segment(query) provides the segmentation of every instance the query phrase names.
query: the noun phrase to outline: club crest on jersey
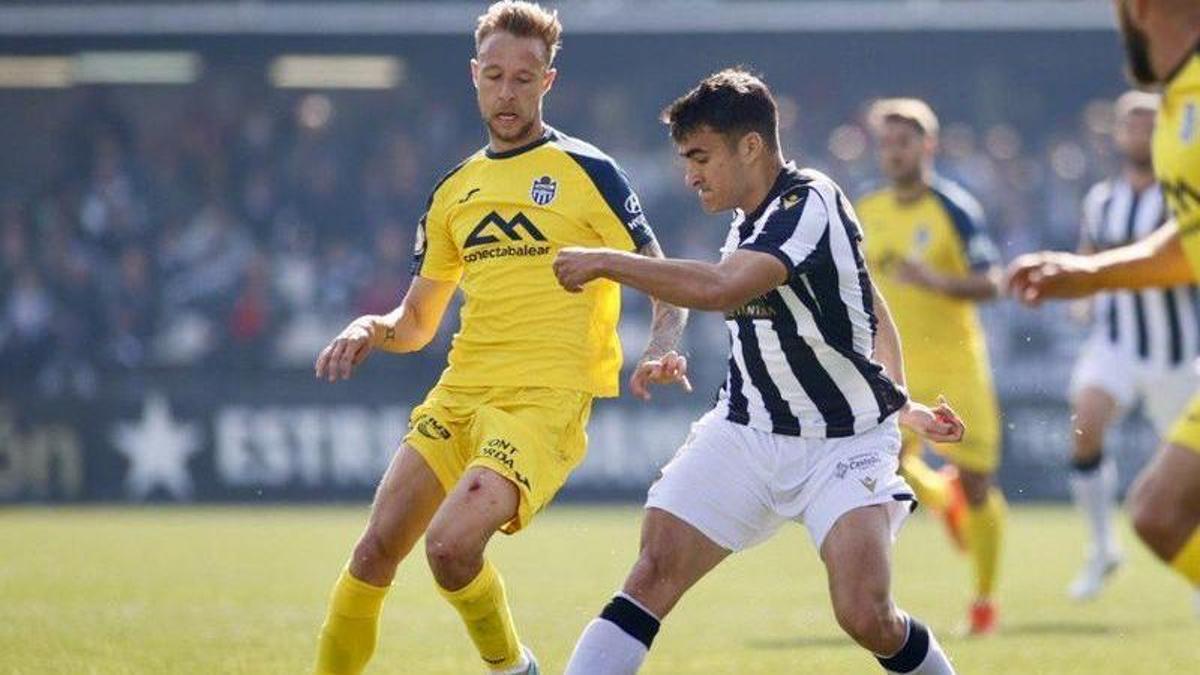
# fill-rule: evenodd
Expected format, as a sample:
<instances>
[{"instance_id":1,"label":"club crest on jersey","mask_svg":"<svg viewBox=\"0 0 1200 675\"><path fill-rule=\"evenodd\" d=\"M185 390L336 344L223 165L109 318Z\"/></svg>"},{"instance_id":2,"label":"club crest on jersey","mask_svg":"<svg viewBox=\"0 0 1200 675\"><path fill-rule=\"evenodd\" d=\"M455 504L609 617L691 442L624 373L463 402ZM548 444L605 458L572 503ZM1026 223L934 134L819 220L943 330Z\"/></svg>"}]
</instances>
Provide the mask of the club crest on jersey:
<instances>
[{"instance_id":1,"label":"club crest on jersey","mask_svg":"<svg viewBox=\"0 0 1200 675\"><path fill-rule=\"evenodd\" d=\"M642 207L639 199L637 195L631 192L624 202L624 207L628 214L633 215L637 215L642 213Z\"/></svg>"},{"instance_id":2,"label":"club crest on jersey","mask_svg":"<svg viewBox=\"0 0 1200 675\"><path fill-rule=\"evenodd\" d=\"M1196 137L1197 115L1197 104L1193 101L1189 101L1184 109L1183 118L1180 129L1180 140L1186 143L1190 143L1194 141Z\"/></svg>"},{"instance_id":3,"label":"club crest on jersey","mask_svg":"<svg viewBox=\"0 0 1200 675\"><path fill-rule=\"evenodd\" d=\"M531 189L531 197L534 203L540 206L545 206L552 202L556 196L557 190L557 183L550 176L543 176L533 181Z\"/></svg>"}]
</instances>

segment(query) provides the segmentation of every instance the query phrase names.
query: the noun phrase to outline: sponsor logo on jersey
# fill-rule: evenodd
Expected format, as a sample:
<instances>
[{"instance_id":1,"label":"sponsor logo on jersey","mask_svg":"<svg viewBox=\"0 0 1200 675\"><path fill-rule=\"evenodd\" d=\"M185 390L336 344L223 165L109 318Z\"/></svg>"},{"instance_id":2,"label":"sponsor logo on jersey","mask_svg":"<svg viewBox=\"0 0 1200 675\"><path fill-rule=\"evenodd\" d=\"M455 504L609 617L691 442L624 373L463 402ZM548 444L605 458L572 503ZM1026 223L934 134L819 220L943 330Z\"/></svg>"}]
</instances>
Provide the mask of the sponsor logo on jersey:
<instances>
[{"instance_id":1,"label":"sponsor logo on jersey","mask_svg":"<svg viewBox=\"0 0 1200 675\"><path fill-rule=\"evenodd\" d=\"M512 242L508 245L485 248L466 253L463 258L466 263L510 257L527 257L547 255L552 251L549 245L535 243L548 241L544 235L524 213L519 212L508 220L493 211L486 215L468 236L464 244L464 250L504 242Z\"/></svg>"},{"instance_id":2,"label":"sponsor logo on jersey","mask_svg":"<svg viewBox=\"0 0 1200 675\"><path fill-rule=\"evenodd\" d=\"M550 176L543 176L533 181L531 189L531 197L535 204L541 206L545 206L551 203L555 198L557 191L557 183Z\"/></svg>"},{"instance_id":3,"label":"sponsor logo on jersey","mask_svg":"<svg viewBox=\"0 0 1200 675\"><path fill-rule=\"evenodd\" d=\"M624 207L627 213L631 215L637 215L642 213L642 207L639 199L636 194L631 192L624 202Z\"/></svg>"},{"instance_id":4,"label":"sponsor logo on jersey","mask_svg":"<svg viewBox=\"0 0 1200 675\"><path fill-rule=\"evenodd\" d=\"M840 479L844 478L848 472L853 471L856 473L861 473L873 469L882 463L882 460L877 453L871 452L869 453L862 453L848 458L844 461L839 461L835 467L835 476Z\"/></svg>"},{"instance_id":5,"label":"sponsor logo on jersey","mask_svg":"<svg viewBox=\"0 0 1200 675\"><path fill-rule=\"evenodd\" d=\"M450 431L443 425L435 419L428 415L422 415L414 422L414 428L422 435L433 440L448 440L451 436Z\"/></svg>"}]
</instances>

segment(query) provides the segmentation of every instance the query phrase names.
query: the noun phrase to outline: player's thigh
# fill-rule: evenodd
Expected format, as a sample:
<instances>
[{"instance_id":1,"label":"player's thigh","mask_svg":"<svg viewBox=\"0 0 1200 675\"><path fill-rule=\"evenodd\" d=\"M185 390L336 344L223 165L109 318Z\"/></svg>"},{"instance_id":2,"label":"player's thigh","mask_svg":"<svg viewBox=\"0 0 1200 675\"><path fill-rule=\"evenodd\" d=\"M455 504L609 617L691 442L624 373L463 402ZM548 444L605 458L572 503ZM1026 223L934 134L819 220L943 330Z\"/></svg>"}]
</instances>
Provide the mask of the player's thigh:
<instances>
[{"instance_id":1,"label":"player's thigh","mask_svg":"<svg viewBox=\"0 0 1200 675\"><path fill-rule=\"evenodd\" d=\"M1180 550L1200 524L1200 451L1169 441L1154 457L1138 477L1130 492L1129 505L1135 528L1146 543L1164 559L1169 559Z\"/></svg>"},{"instance_id":2,"label":"player's thigh","mask_svg":"<svg viewBox=\"0 0 1200 675\"><path fill-rule=\"evenodd\" d=\"M476 466L468 469L434 514L427 535L427 547L432 558L441 555L453 558L477 553L501 526L515 517L520 497L517 488L512 481L489 468Z\"/></svg>"},{"instance_id":3,"label":"player's thigh","mask_svg":"<svg viewBox=\"0 0 1200 675\"><path fill-rule=\"evenodd\" d=\"M684 593L729 555L731 551L712 540L701 531L675 515L658 508L648 508L645 512L638 560L626 581L624 591L640 601L657 617L664 618Z\"/></svg>"},{"instance_id":4,"label":"player's thigh","mask_svg":"<svg viewBox=\"0 0 1200 675\"><path fill-rule=\"evenodd\" d=\"M355 557L377 555L396 560L405 556L425 530L445 495L442 485L423 457L411 446L405 443L395 453L376 491L367 527Z\"/></svg>"},{"instance_id":5,"label":"player's thigh","mask_svg":"<svg viewBox=\"0 0 1200 675\"><path fill-rule=\"evenodd\" d=\"M890 602L891 552L893 525L888 505L877 504L853 509L839 518L821 544L820 555L826 567L831 600L839 616L865 604L874 605Z\"/></svg>"},{"instance_id":6,"label":"player's thigh","mask_svg":"<svg viewBox=\"0 0 1200 675\"><path fill-rule=\"evenodd\" d=\"M1119 406L1117 399L1107 390L1097 385L1086 385L1074 392L1072 402L1073 419L1072 434L1076 450L1075 455L1076 459L1087 459L1099 453L1102 447L1103 437L1106 429L1117 417Z\"/></svg>"}]
</instances>

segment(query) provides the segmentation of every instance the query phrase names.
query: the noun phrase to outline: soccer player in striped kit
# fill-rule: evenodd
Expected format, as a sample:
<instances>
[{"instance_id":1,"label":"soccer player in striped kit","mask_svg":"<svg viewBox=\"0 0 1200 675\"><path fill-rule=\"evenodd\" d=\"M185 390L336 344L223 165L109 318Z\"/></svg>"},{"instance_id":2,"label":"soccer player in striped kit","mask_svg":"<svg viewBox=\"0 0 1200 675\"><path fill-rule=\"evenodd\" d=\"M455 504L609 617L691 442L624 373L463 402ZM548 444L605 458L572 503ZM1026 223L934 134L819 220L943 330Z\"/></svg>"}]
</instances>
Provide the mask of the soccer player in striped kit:
<instances>
[{"instance_id":1,"label":"soccer player in striped kit","mask_svg":"<svg viewBox=\"0 0 1200 675\"><path fill-rule=\"evenodd\" d=\"M1200 324L1197 320L1197 290L1194 284L1102 293L1092 302L1092 333L1077 362L1071 385L1074 451L1071 460L1071 489L1075 502L1085 517L1091 540L1083 569L1067 590L1076 601L1094 598L1123 559L1111 525L1118 484L1115 462L1104 450L1105 431L1123 413L1138 403L1158 434L1164 436L1197 387L1193 363L1200 349ZM1153 172L1150 148L1159 96L1135 90L1123 94L1115 104L1114 143L1123 159L1120 174L1093 186L1084 200L1080 252L1094 253L1129 244L1146 237L1168 221L1167 205Z\"/></svg>"},{"instance_id":2,"label":"soccer player in striped kit","mask_svg":"<svg viewBox=\"0 0 1200 675\"><path fill-rule=\"evenodd\" d=\"M646 264L617 250L567 248L560 251L554 269L565 289L579 293L596 280L612 279L676 306L724 312L731 339L727 379L712 410L695 423L687 440L648 493L640 554L622 589L582 634L566 670L567 675L634 674L641 666L663 619L690 587L732 553L762 542L788 521L804 524L825 565L834 613L841 627L889 673L952 674L950 662L926 626L897 608L891 597L890 551L893 537L913 506L913 491L897 473L901 424L936 442L961 440L963 424L946 404L933 409L907 399L899 338L882 297L875 291L861 251L862 233L847 196L826 175L784 161L779 144L775 102L764 82L743 70L727 70L711 76L670 106L664 115L679 153L686 161L686 180L708 212L735 210L719 264L666 258Z\"/></svg>"}]
</instances>

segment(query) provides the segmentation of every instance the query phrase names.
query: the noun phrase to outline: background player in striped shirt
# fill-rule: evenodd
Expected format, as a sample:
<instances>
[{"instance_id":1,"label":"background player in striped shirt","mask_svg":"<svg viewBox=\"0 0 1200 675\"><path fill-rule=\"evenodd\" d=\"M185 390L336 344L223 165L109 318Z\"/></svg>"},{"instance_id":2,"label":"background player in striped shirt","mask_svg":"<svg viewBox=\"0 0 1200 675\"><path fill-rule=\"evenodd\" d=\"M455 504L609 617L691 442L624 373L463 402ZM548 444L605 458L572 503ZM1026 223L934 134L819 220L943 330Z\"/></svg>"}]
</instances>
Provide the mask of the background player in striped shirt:
<instances>
[{"instance_id":1,"label":"background player in striped shirt","mask_svg":"<svg viewBox=\"0 0 1200 675\"><path fill-rule=\"evenodd\" d=\"M440 381L412 414L409 431L378 488L369 521L333 591L319 643L317 673L361 673L374 650L382 602L398 566L423 533L428 561L440 592L459 613L481 657L491 672L537 674L537 662L518 639L502 580L483 552L495 532L519 532L553 497L586 452L586 427L594 397L616 396L622 353L616 331L620 298L619 285L603 280L580 294L564 293L550 272L554 254L564 246L607 246L641 255L662 256L622 170L595 148L545 126L541 102L556 78L552 65L562 27L555 15L530 2L498 2L480 17L471 69L490 141L437 184L418 228L412 284L399 307L386 316L360 316L320 354L316 367L318 377L346 378L373 348L402 353L420 350L433 338L455 289L464 291L461 322ZM681 334L686 312L655 302L651 343L630 384L642 396L648 383L661 379L661 362ZM420 673L420 665L406 664L399 670ZM677 374L664 379L687 383Z\"/></svg>"},{"instance_id":2,"label":"background player in striped shirt","mask_svg":"<svg viewBox=\"0 0 1200 675\"><path fill-rule=\"evenodd\" d=\"M1001 275L997 250L986 233L982 208L963 188L935 173L934 162L940 126L933 110L923 101L907 98L879 100L869 110L869 121L877 140L880 166L890 185L862 198L856 206L866 234L865 253L872 275L890 305L903 345L910 395L917 400L934 400L943 393L951 399L972 433L959 445L931 445L948 463L942 472L933 471L922 457L925 442L913 433L905 433L900 470L923 503L944 517L954 541L969 554L976 581L966 629L969 634L986 634L996 627L994 595L1006 508L1004 497L993 478L1000 461L1000 418L986 342L976 304L997 297Z\"/></svg>"},{"instance_id":3,"label":"background player in striped shirt","mask_svg":"<svg viewBox=\"0 0 1200 675\"><path fill-rule=\"evenodd\" d=\"M1139 86L1161 87L1163 93L1152 144L1154 171L1167 200L1172 221L1137 243L1090 255L1050 252L1031 253L1015 260L1008 271L1011 290L1025 304L1036 305L1047 299L1083 297L1107 290L1160 288L1196 282L1200 275L1200 5L1193 0L1115 0L1125 44L1129 73ZM1135 531L1149 548L1197 589L1197 609L1200 613L1200 395L1194 395L1169 432L1163 446L1132 486L1128 500Z\"/></svg>"},{"instance_id":4,"label":"background player in striped shirt","mask_svg":"<svg viewBox=\"0 0 1200 675\"><path fill-rule=\"evenodd\" d=\"M827 569L832 604L839 624L856 642L874 654L888 673L953 673L948 660L926 627L894 606L890 589L890 547L896 532L912 507L913 494L897 472L901 424L938 442L962 439L962 423L945 404L934 410L906 399L900 342L882 297L876 293L860 252L862 234L846 196L826 175L784 162L779 143L775 102L765 84L748 72L727 69L706 79L664 112L678 151L687 163L686 180L708 212L736 210L719 263L672 259L649 261L614 250L570 248L560 252L554 268L565 289L580 293L610 278L677 306L724 312L731 339L727 379L712 410L701 418L648 494L640 555L620 592L582 634L566 671L568 675L628 674L639 670L662 620L685 592L731 553L764 541L788 520L804 524Z\"/></svg>"},{"instance_id":5,"label":"background player in striped shirt","mask_svg":"<svg viewBox=\"0 0 1200 675\"><path fill-rule=\"evenodd\" d=\"M1082 571L1069 588L1070 596L1081 601L1094 597L1122 559L1112 526L1112 514L1118 487L1116 464L1103 450L1106 429L1125 411L1140 402L1142 410L1159 434L1164 436L1197 387L1193 363L1200 348L1200 324L1197 320L1197 289L1193 284L1098 294L1091 306L1092 333L1078 360L1071 384L1074 450L1071 461L1072 497L1085 516L1091 540ZM1168 221L1166 202L1152 170L1151 143L1159 96L1135 90L1123 94L1115 104L1114 143L1123 160L1120 174L1095 185L1084 199L1080 252L1094 253L1129 244L1148 236Z\"/></svg>"}]
</instances>

